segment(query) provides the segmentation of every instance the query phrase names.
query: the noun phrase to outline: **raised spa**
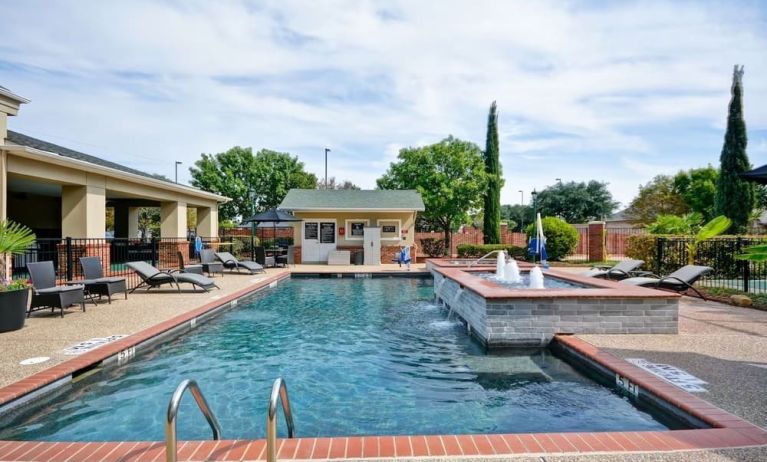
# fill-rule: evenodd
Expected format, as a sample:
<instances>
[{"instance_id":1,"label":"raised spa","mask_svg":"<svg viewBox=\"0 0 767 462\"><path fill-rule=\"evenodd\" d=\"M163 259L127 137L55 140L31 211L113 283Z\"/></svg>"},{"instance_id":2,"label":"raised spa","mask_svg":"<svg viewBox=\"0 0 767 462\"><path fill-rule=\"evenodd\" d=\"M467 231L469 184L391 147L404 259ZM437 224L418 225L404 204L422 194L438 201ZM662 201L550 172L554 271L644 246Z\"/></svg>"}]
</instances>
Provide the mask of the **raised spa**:
<instances>
[{"instance_id":1,"label":"raised spa","mask_svg":"<svg viewBox=\"0 0 767 462\"><path fill-rule=\"evenodd\" d=\"M556 334L676 334L678 327L678 294L622 284L617 282L579 276L572 273L553 270L543 270L543 288L531 288L528 274L532 265L520 263L521 272L519 281L511 282L496 276L491 267L459 267L451 262L432 260L427 265L434 278L434 290L436 299L464 322L473 335L489 348L546 346Z\"/></svg>"}]
</instances>

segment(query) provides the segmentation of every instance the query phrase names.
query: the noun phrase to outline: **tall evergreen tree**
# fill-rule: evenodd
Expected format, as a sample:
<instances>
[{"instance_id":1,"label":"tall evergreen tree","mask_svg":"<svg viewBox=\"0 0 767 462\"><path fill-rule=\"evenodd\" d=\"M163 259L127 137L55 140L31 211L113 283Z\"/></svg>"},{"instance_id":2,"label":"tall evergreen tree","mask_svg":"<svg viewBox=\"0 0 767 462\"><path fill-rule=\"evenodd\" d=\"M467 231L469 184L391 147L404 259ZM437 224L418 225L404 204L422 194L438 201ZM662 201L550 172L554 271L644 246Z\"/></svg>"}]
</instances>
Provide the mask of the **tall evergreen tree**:
<instances>
[{"instance_id":1,"label":"tall evergreen tree","mask_svg":"<svg viewBox=\"0 0 767 462\"><path fill-rule=\"evenodd\" d=\"M497 108L495 100L490 108L488 119L486 142L486 148L484 154L485 170L488 178L484 199L483 229L484 241L485 244L496 244L501 243L500 226L501 214L500 193L503 182L499 157L499 145L497 121Z\"/></svg>"},{"instance_id":2,"label":"tall evergreen tree","mask_svg":"<svg viewBox=\"0 0 767 462\"><path fill-rule=\"evenodd\" d=\"M715 215L723 215L731 219L733 231L742 232L747 229L750 215L756 204L755 188L753 184L743 179L738 175L752 169L746 152L747 142L747 135L742 106L743 92L742 81L743 67L735 64L725 139L720 158L720 173L717 183L715 202Z\"/></svg>"}]
</instances>

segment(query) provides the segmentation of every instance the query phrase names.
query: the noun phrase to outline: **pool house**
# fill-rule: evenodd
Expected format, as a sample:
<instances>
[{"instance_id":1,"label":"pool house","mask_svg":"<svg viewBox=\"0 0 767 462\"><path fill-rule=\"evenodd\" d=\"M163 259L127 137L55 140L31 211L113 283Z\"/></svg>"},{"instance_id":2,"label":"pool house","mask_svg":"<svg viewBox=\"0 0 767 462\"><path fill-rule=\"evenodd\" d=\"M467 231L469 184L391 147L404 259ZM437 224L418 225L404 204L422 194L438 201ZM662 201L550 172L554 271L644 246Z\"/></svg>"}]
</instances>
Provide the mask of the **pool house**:
<instances>
[{"instance_id":1,"label":"pool house","mask_svg":"<svg viewBox=\"0 0 767 462\"><path fill-rule=\"evenodd\" d=\"M373 265L392 263L400 249L405 246L410 247L412 257L416 256L415 225L417 213L426 209L419 193L414 190L320 190L294 189L289 191L279 208L291 212L303 221L294 226L294 253L296 263L362 264Z\"/></svg>"}]
</instances>

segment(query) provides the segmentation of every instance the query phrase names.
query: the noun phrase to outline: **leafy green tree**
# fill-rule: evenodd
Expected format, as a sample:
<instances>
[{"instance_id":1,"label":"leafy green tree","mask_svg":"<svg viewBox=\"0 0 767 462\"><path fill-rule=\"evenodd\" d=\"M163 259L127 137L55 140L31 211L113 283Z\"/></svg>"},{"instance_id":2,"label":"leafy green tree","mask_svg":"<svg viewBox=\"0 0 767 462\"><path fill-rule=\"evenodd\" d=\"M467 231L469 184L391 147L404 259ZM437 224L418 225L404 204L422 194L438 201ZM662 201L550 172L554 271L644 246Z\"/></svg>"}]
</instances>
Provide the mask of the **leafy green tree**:
<instances>
[{"instance_id":1,"label":"leafy green tree","mask_svg":"<svg viewBox=\"0 0 767 462\"><path fill-rule=\"evenodd\" d=\"M700 228L695 235L692 241L686 244L688 256L688 265L694 265L698 249L701 243L720 235L729 229L733 222L727 217L721 215L712 219Z\"/></svg>"},{"instance_id":2,"label":"leafy green tree","mask_svg":"<svg viewBox=\"0 0 767 462\"><path fill-rule=\"evenodd\" d=\"M141 234L141 238L160 237L161 219L160 207L143 207L139 210L138 227Z\"/></svg>"},{"instance_id":3,"label":"leafy green tree","mask_svg":"<svg viewBox=\"0 0 767 462\"><path fill-rule=\"evenodd\" d=\"M516 204L512 205L506 204L501 206L501 218L509 223L509 230L523 232L525 226L534 220L534 211L531 205L526 205Z\"/></svg>"},{"instance_id":4,"label":"leafy green tree","mask_svg":"<svg viewBox=\"0 0 767 462\"><path fill-rule=\"evenodd\" d=\"M316 175L304 171L304 164L289 154L263 149L253 156L251 148L234 147L223 153L203 155L190 170L193 186L226 196L233 200L219 206L219 220L233 220L246 217L255 212L259 212L278 206L291 188L314 189L317 183Z\"/></svg>"},{"instance_id":5,"label":"leafy green tree","mask_svg":"<svg viewBox=\"0 0 767 462\"><path fill-rule=\"evenodd\" d=\"M619 204L613 198L607 187L607 183L592 180L587 183L583 182L576 182L560 183L546 188L538 193L536 200L536 208L542 215L559 217L570 223L581 223L593 220L601 219L612 214Z\"/></svg>"},{"instance_id":6,"label":"leafy green tree","mask_svg":"<svg viewBox=\"0 0 767 462\"><path fill-rule=\"evenodd\" d=\"M499 154L499 147L497 107L495 100L489 109L486 140L486 148L484 153L485 171L487 175L487 185L484 198L483 219L483 235L485 244L499 244L501 240L500 226L501 216L500 192L504 182L502 176Z\"/></svg>"},{"instance_id":7,"label":"leafy green tree","mask_svg":"<svg viewBox=\"0 0 767 462\"><path fill-rule=\"evenodd\" d=\"M748 228L750 214L756 205L756 196L754 184L745 180L738 176L752 168L747 155L747 135L742 106L743 90L742 84L743 68L736 65L734 69L730 103L724 144L720 157L720 174L717 184L715 203L715 214L723 215L731 219L733 230L737 232L743 232Z\"/></svg>"},{"instance_id":8,"label":"leafy green tree","mask_svg":"<svg viewBox=\"0 0 767 462\"><path fill-rule=\"evenodd\" d=\"M486 186L486 176L481 150L473 143L451 137L435 144L416 148L405 148L399 151L398 160L391 164L385 174L376 181L379 189L415 189L419 191L425 203L425 212L420 215L423 220L444 231L446 248L450 249L452 231L460 224L464 223L468 220L470 212L482 206L483 196Z\"/></svg>"},{"instance_id":9,"label":"leafy green tree","mask_svg":"<svg viewBox=\"0 0 767 462\"><path fill-rule=\"evenodd\" d=\"M639 187L639 194L631 202L625 213L631 219L639 223L645 224L649 224L653 222L661 215L683 215L690 212L691 209L679 192L674 189L674 180L671 176L665 175L658 175L645 185Z\"/></svg>"},{"instance_id":10,"label":"leafy green tree","mask_svg":"<svg viewBox=\"0 0 767 462\"><path fill-rule=\"evenodd\" d=\"M325 179L321 178L317 180L316 189L322 190L326 189L337 190L360 190L361 188L352 182L348 180L344 180L343 182L337 182L335 177L329 177L328 180L328 188L325 187Z\"/></svg>"},{"instance_id":11,"label":"leafy green tree","mask_svg":"<svg viewBox=\"0 0 767 462\"><path fill-rule=\"evenodd\" d=\"M673 178L673 190L680 195L682 199L689 207L694 212L701 214L704 219L709 220L714 217L714 206L716 191L716 186L719 175L719 170L709 165L707 167L692 169L684 171L679 171Z\"/></svg>"},{"instance_id":12,"label":"leafy green tree","mask_svg":"<svg viewBox=\"0 0 767 462\"><path fill-rule=\"evenodd\" d=\"M693 212L682 216L674 215L659 215L654 222L646 226L646 230L651 234L666 234L687 235L692 234L702 221L702 217L699 213Z\"/></svg>"}]
</instances>

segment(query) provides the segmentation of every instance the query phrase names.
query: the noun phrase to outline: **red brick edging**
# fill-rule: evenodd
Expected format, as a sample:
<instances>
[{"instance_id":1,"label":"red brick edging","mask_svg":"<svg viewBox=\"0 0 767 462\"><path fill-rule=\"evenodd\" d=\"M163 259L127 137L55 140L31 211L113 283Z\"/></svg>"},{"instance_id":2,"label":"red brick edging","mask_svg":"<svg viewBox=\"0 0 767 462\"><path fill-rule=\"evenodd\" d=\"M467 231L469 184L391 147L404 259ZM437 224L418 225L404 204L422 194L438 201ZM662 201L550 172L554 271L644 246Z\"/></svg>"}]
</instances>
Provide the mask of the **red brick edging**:
<instances>
[{"instance_id":1,"label":"red brick edging","mask_svg":"<svg viewBox=\"0 0 767 462\"><path fill-rule=\"evenodd\" d=\"M282 439L278 441L278 458L300 460L433 457L469 457L532 454L583 454L624 452L673 451L741 447L767 445L767 431L680 389L574 336L558 336L557 342L626 379L646 392L661 398L713 427L708 429L676 430L670 431L554 433L520 434L383 436ZM0 441L0 461L160 461L165 458L163 442L32 442ZM83 355L0 389L0 403L9 401L122 351L227 303L288 276L284 273L269 278L231 295ZM222 461L265 460L265 440L188 441L179 443L178 461L212 460Z\"/></svg>"}]
</instances>

